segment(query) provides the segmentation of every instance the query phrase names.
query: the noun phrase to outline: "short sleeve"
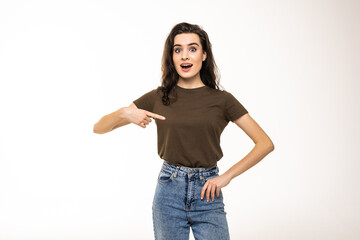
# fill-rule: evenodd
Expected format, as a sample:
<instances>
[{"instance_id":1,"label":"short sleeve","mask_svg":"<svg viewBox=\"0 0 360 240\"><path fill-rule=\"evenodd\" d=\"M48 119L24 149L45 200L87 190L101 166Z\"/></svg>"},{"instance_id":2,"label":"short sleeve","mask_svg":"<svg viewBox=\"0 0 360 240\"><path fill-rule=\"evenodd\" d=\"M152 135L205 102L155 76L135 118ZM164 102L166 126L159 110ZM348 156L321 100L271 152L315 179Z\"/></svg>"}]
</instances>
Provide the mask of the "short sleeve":
<instances>
[{"instance_id":1,"label":"short sleeve","mask_svg":"<svg viewBox=\"0 0 360 240\"><path fill-rule=\"evenodd\" d=\"M137 107L137 108L152 112L156 96L156 89L154 89L144 94L140 97L133 101L133 102Z\"/></svg>"},{"instance_id":2,"label":"short sleeve","mask_svg":"<svg viewBox=\"0 0 360 240\"><path fill-rule=\"evenodd\" d=\"M225 103L225 115L227 120L230 121L234 122L237 119L248 112L246 108L230 93L224 90L226 98Z\"/></svg>"}]
</instances>

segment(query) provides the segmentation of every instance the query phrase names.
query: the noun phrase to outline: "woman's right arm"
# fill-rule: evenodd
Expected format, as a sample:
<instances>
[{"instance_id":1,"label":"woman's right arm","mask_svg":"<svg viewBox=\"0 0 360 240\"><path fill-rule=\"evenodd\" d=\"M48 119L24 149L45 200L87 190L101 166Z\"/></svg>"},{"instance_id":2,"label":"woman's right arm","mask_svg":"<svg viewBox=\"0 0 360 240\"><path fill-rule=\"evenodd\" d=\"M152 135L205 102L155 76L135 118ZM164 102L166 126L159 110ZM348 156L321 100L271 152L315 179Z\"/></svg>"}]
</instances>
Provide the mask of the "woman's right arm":
<instances>
[{"instance_id":1,"label":"woman's right arm","mask_svg":"<svg viewBox=\"0 0 360 240\"><path fill-rule=\"evenodd\" d=\"M111 131L119 127L132 123L144 128L152 121L150 117L159 119L163 120L165 119L163 116L146 111L147 110L138 109L133 102L127 107L123 107L113 112L102 117L94 126L93 131L94 133L103 134Z\"/></svg>"}]
</instances>

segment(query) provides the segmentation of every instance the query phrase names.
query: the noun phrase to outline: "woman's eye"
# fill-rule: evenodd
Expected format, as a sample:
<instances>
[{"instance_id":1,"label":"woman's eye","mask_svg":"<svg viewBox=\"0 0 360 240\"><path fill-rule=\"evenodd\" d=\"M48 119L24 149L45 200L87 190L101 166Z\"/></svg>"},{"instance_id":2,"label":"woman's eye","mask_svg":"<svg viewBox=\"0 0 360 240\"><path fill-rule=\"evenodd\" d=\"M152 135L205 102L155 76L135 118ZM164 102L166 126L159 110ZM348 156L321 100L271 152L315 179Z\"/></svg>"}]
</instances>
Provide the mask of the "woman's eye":
<instances>
[{"instance_id":1,"label":"woman's eye","mask_svg":"<svg viewBox=\"0 0 360 240\"><path fill-rule=\"evenodd\" d=\"M180 51L180 49L174 49L175 54L176 53L179 53Z\"/></svg>"},{"instance_id":2,"label":"woman's eye","mask_svg":"<svg viewBox=\"0 0 360 240\"><path fill-rule=\"evenodd\" d=\"M190 48L190 50L191 52L195 52L197 50L195 49L197 48L194 47Z\"/></svg>"}]
</instances>

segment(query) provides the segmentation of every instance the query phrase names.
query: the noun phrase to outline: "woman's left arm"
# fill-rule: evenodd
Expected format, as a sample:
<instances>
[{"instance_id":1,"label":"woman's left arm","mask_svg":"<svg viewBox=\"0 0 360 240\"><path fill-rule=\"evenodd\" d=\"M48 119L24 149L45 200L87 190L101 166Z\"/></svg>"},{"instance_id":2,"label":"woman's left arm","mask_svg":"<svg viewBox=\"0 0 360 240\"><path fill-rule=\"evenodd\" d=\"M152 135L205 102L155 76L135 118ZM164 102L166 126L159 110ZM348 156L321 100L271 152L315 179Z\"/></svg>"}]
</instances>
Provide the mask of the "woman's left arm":
<instances>
[{"instance_id":1,"label":"woman's left arm","mask_svg":"<svg viewBox=\"0 0 360 240\"><path fill-rule=\"evenodd\" d=\"M206 191L206 198L209 202L210 196L213 202L215 198L215 192L217 197L219 197L221 188L227 186L231 180L244 172L259 162L267 155L274 150L274 145L269 137L250 115L247 113L242 116L233 122L240 127L253 141L255 145L251 151L242 159L221 175L215 178L209 179L204 185L201 192L201 199L203 199Z\"/></svg>"}]
</instances>

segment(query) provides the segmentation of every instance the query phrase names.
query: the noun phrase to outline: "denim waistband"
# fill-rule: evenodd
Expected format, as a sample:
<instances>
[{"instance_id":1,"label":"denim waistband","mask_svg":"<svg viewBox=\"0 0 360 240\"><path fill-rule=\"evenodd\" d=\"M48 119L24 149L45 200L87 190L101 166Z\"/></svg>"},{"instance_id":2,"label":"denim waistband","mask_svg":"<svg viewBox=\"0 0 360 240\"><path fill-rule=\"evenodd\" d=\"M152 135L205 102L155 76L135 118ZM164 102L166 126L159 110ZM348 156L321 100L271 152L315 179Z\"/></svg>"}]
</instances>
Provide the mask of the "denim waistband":
<instances>
[{"instance_id":1,"label":"denim waistband","mask_svg":"<svg viewBox=\"0 0 360 240\"><path fill-rule=\"evenodd\" d=\"M164 169L166 169L172 172L176 172L177 175L185 176L187 175L202 176L204 177L209 176L215 174L219 172L219 169L217 165L213 166L215 167L207 168L192 168L181 166L177 166L170 163L165 160L164 161L162 167Z\"/></svg>"}]
</instances>

